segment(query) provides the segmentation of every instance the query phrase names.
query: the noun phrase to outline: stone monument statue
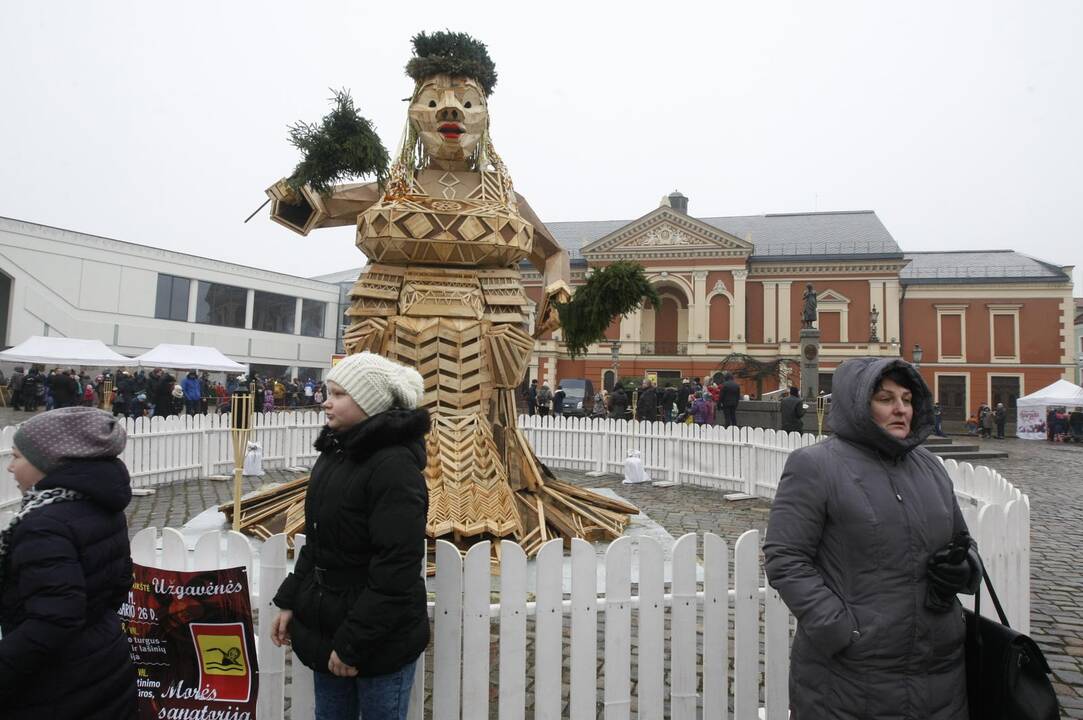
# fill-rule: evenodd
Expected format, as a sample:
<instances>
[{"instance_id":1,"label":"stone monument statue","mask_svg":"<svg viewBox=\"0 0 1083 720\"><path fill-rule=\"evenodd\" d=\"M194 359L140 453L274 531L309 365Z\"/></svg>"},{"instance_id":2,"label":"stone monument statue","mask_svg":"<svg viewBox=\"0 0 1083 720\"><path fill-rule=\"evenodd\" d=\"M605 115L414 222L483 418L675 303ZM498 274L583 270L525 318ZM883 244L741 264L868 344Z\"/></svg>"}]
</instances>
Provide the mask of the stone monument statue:
<instances>
[{"instance_id":1,"label":"stone monument statue","mask_svg":"<svg viewBox=\"0 0 1083 720\"><path fill-rule=\"evenodd\" d=\"M812 284L808 283L803 295L804 303L802 314L802 327L800 331L801 361L801 395L807 399L814 399L818 396L819 388L819 370L820 332L814 325L817 319L817 296Z\"/></svg>"},{"instance_id":2,"label":"stone monument statue","mask_svg":"<svg viewBox=\"0 0 1083 720\"><path fill-rule=\"evenodd\" d=\"M802 314L802 328L812 328L817 319L817 296L812 284L808 283L805 291L803 295L804 303Z\"/></svg>"}]
</instances>

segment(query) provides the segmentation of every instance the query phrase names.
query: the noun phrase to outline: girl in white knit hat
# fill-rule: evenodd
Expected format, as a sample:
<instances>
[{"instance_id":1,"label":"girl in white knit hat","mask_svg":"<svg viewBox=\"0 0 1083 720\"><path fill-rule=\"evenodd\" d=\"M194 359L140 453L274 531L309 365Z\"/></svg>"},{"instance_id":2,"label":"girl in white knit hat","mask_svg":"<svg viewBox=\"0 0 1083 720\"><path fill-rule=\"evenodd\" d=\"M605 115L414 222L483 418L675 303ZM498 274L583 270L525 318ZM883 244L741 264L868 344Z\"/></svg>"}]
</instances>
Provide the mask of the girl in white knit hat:
<instances>
[{"instance_id":1,"label":"girl in white knit hat","mask_svg":"<svg viewBox=\"0 0 1083 720\"><path fill-rule=\"evenodd\" d=\"M306 542L293 571L282 584L273 602L281 609L271 631L275 644L291 643L297 658L315 672L316 717L355 720L359 713L366 719L405 718L416 661L429 642L425 584L421 575L428 504L427 486L422 472L426 465L425 439L430 427L429 412L421 407L424 383L417 371L366 351L341 360L327 375L327 397L323 404L327 423L315 445L321 453L312 471L306 498Z\"/></svg>"}]
</instances>

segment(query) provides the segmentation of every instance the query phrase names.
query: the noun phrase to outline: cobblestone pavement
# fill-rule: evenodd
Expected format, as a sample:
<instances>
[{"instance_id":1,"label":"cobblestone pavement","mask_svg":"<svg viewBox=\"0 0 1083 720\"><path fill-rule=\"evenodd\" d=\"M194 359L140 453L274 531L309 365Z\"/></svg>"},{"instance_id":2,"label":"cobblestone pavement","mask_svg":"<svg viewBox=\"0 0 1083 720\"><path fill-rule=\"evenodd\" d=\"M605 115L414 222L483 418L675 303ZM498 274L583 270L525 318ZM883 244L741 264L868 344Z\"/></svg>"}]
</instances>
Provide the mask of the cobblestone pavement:
<instances>
[{"instance_id":1,"label":"cobblestone pavement","mask_svg":"<svg viewBox=\"0 0 1083 720\"><path fill-rule=\"evenodd\" d=\"M1053 670L1055 686L1061 703L1063 717L1083 718L1083 576L1079 562L1079 552L1083 545L1083 446L1009 439L1002 441L984 441L983 445L1005 449L1011 455L1007 458L980 461L999 472L1029 497L1031 506L1031 634L1042 649Z\"/></svg>"},{"instance_id":2,"label":"cobblestone pavement","mask_svg":"<svg viewBox=\"0 0 1083 720\"><path fill-rule=\"evenodd\" d=\"M1083 535L1083 446L1068 446L1013 439L1001 441L983 441L983 445L1009 451L1011 457L979 461L996 469L1030 497L1032 550L1032 632L1054 670L1055 682L1065 718L1083 718L1083 579L1076 562ZM581 486L610 488L637 506L672 534L715 532L731 544L747 529L765 530L770 504L760 499L726 502L719 491L687 486L659 488L648 485L621 485L619 476L588 477L580 473L561 471L560 476ZM149 525L177 527L206 508L230 500L232 483L199 479L159 487L155 495L134 499L127 514L131 533ZM285 482L297 474L273 469L262 479L245 478L245 493L270 482Z\"/></svg>"},{"instance_id":3,"label":"cobblestone pavement","mask_svg":"<svg viewBox=\"0 0 1083 720\"><path fill-rule=\"evenodd\" d=\"M189 520L208 508L233 501L233 478L226 480L194 479L157 486L153 495L134 497L126 512L130 537L145 527L169 527L180 528ZM251 477L242 478L242 494L247 494L268 484L285 482L300 475L282 470L271 470L263 478Z\"/></svg>"}]
</instances>

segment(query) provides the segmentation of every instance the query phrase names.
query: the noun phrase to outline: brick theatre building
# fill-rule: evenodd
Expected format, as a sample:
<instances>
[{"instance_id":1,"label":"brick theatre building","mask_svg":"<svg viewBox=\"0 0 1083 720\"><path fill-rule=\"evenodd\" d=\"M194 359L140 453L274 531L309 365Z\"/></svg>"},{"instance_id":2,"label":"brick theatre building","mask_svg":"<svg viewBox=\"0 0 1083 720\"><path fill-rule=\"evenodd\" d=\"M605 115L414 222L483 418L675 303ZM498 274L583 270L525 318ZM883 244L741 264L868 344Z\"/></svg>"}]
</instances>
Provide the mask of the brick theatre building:
<instances>
[{"instance_id":1,"label":"brick theatre building","mask_svg":"<svg viewBox=\"0 0 1083 720\"><path fill-rule=\"evenodd\" d=\"M920 370L939 400L947 420L962 419L984 401L1007 403L1061 378L1072 379L1076 363L1071 270L1014 251L904 252L873 211L833 212L697 218L688 214L688 199L675 191L659 207L632 221L547 222L548 229L571 255L573 287L593 269L621 259L642 263L661 298L660 306L644 308L612 324L604 341L591 347L587 355L573 360L561 344L559 331L537 342L529 376L554 383L564 378L589 378L596 388L610 387L614 379L656 374L661 384L683 377L710 377L725 357L749 357L766 364L785 357L796 361L788 382L798 384L798 344L805 287L811 282L818 299L816 324L821 333L820 387L830 392L832 371L847 358L865 356L901 357L914 361L915 346L920 346ZM524 277L531 300L538 303L542 292L540 275L524 265ZM778 376L761 380L763 392L779 388ZM755 382L742 380L746 392L756 393Z\"/></svg>"}]
</instances>

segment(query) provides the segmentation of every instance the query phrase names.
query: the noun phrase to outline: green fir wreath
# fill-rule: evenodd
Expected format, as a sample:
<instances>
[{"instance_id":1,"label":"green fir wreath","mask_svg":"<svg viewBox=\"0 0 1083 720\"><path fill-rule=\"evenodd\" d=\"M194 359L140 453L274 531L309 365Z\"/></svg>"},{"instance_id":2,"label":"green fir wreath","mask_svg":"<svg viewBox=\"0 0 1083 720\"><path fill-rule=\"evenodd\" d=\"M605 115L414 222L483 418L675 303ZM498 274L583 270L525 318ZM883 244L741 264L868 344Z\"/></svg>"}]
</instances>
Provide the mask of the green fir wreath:
<instances>
[{"instance_id":1,"label":"green fir wreath","mask_svg":"<svg viewBox=\"0 0 1083 720\"><path fill-rule=\"evenodd\" d=\"M584 355L590 345L603 339L606 330L616 316L626 316L647 300L656 308L659 303L659 296L647 279L642 265L628 261L617 261L603 268L595 269L583 285L577 287L569 303L555 303L565 343L572 358Z\"/></svg>"}]
</instances>

